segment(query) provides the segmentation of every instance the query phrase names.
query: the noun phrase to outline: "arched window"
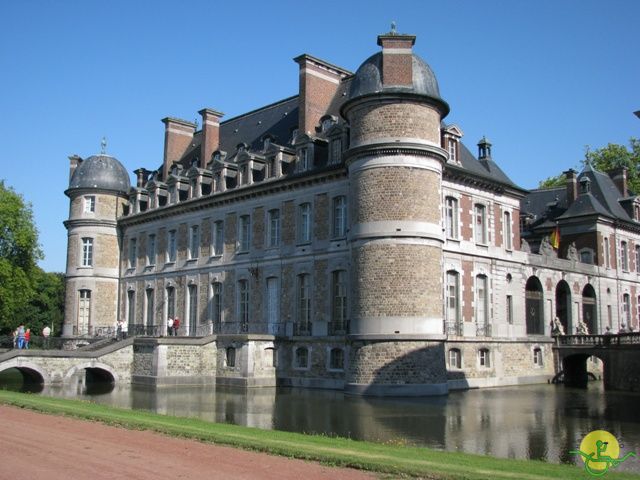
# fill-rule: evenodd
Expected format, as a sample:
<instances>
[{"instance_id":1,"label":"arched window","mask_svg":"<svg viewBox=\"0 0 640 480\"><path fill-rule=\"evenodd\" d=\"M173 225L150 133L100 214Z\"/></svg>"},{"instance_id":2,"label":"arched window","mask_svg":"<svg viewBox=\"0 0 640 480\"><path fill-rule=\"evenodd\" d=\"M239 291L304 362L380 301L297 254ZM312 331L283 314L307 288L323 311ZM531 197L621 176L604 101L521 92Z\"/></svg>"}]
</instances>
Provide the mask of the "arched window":
<instances>
[{"instance_id":1,"label":"arched window","mask_svg":"<svg viewBox=\"0 0 640 480\"><path fill-rule=\"evenodd\" d=\"M332 370L344 370L344 350L340 348L332 348L330 352L329 369Z\"/></svg>"},{"instance_id":2,"label":"arched window","mask_svg":"<svg viewBox=\"0 0 640 480\"><path fill-rule=\"evenodd\" d=\"M456 348L451 348L448 352L448 367L451 369L458 369L462 368L461 353L460 349Z\"/></svg>"},{"instance_id":3,"label":"arched window","mask_svg":"<svg viewBox=\"0 0 640 480\"><path fill-rule=\"evenodd\" d=\"M587 327L589 334L594 334L598 333L598 321L597 316L596 295L595 290L592 285L588 284L584 288L582 294L582 306L583 320Z\"/></svg>"},{"instance_id":4,"label":"arched window","mask_svg":"<svg viewBox=\"0 0 640 480\"><path fill-rule=\"evenodd\" d=\"M533 349L533 363L535 366L542 367L543 365L543 356L541 348L537 347Z\"/></svg>"},{"instance_id":5,"label":"arched window","mask_svg":"<svg viewBox=\"0 0 640 480\"><path fill-rule=\"evenodd\" d=\"M236 361L236 349L233 347L228 347L226 350L226 357L225 359L227 368L228 367L235 367Z\"/></svg>"},{"instance_id":6,"label":"arched window","mask_svg":"<svg viewBox=\"0 0 640 480\"><path fill-rule=\"evenodd\" d=\"M558 284L555 291L556 309L556 316L560 321L566 334L570 334L572 325L571 318L571 290L567 282L562 279Z\"/></svg>"},{"instance_id":7,"label":"arched window","mask_svg":"<svg viewBox=\"0 0 640 480\"><path fill-rule=\"evenodd\" d=\"M309 369L309 353L308 348L304 347L299 347L295 349L294 360L294 368L301 369Z\"/></svg>"},{"instance_id":8,"label":"arched window","mask_svg":"<svg viewBox=\"0 0 640 480\"><path fill-rule=\"evenodd\" d=\"M485 348L481 348L478 352L478 358L479 366L483 368L490 368L491 366L490 352L489 349Z\"/></svg>"},{"instance_id":9,"label":"arched window","mask_svg":"<svg viewBox=\"0 0 640 480\"><path fill-rule=\"evenodd\" d=\"M264 349L264 353L265 365L267 367L277 367L277 351L275 348L269 347Z\"/></svg>"},{"instance_id":10,"label":"arched window","mask_svg":"<svg viewBox=\"0 0 640 480\"><path fill-rule=\"evenodd\" d=\"M542 286L538 278L533 276L527 280L525 292L526 324L526 334L543 335L544 331L543 291Z\"/></svg>"}]
</instances>

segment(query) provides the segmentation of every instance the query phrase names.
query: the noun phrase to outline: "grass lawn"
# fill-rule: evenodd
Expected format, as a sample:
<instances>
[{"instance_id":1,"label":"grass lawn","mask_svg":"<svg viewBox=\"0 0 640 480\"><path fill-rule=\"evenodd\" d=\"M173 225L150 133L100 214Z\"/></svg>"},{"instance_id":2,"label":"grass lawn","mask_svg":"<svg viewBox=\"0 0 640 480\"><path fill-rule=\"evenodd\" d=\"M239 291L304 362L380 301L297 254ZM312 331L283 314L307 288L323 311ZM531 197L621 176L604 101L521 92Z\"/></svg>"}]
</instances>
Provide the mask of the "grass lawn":
<instances>
[{"instance_id":1,"label":"grass lawn","mask_svg":"<svg viewBox=\"0 0 640 480\"><path fill-rule=\"evenodd\" d=\"M228 424L219 424L191 418L175 417L133 410L115 408L84 401L55 398L0 390L0 403L34 410L40 412L74 417L132 429L150 430L173 436L226 445L284 456L318 461L330 465L356 468L380 473L434 479L532 479L561 478L567 480L593 478L581 467L553 464L537 461L499 459L487 456L441 451L424 448L381 444L347 439L251 428ZM640 475L615 472L611 470L603 477L607 479L640 479Z\"/></svg>"}]
</instances>

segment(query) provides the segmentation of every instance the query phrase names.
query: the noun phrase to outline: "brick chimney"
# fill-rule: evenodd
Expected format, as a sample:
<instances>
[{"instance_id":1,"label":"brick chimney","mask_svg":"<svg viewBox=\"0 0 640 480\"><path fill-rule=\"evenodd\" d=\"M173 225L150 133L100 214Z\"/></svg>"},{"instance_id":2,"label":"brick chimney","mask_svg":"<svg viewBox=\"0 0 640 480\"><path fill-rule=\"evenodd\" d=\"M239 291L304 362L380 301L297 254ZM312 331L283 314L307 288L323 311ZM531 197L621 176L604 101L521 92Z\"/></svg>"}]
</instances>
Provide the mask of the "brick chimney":
<instances>
[{"instance_id":1,"label":"brick chimney","mask_svg":"<svg viewBox=\"0 0 640 480\"><path fill-rule=\"evenodd\" d=\"M198 112L202 118L202 135L200 161L200 168L206 168L207 163L209 162L214 151L219 148L219 135L220 119L224 114L217 111L205 108Z\"/></svg>"},{"instance_id":2,"label":"brick chimney","mask_svg":"<svg viewBox=\"0 0 640 480\"><path fill-rule=\"evenodd\" d=\"M147 177L150 172L150 171L144 168L140 168L136 170L135 169L134 173L136 176L136 186L139 188L143 188L146 183Z\"/></svg>"},{"instance_id":3,"label":"brick chimney","mask_svg":"<svg viewBox=\"0 0 640 480\"><path fill-rule=\"evenodd\" d=\"M315 128L320 122L320 118L325 115L335 96L342 79L352 73L348 71L306 54L293 58L299 65L299 122L298 126L299 132L311 134L315 133Z\"/></svg>"},{"instance_id":4,"label":"brick chimney","mask_svg":"<svg viewBox=\"0 0 640 480\"><path fill-rule=\"evenodd\" d=\"M627 167L623 166L614 169L608 172L608 174L620 192L622 198L628 197L627 171Z\"/></svg>"},{"instance_id":5,"label":"brick chimney","mask_svg":"<svg viewBox=\"0 0 640 480\"><path fill-rule=\"evenodd\" d=\"M73 155L68 157L70 162L69 179L70 182L76 168L82 163L83 159L79 156L75 154Z\"/></svg>"},{"instance_id":6,"label":"brick chimney","mask_svg":"<svg viewBox=\"0 0 640 480\"><path fill-rule=\"evenodd\" d=\"M577 181L576 170L570 169L562 173L565 175L566 183L566 188L567 206L569 206L576 200L578 193Z\"/></svg>"},{"instance_id":7,"label":"brick chimney","mask_svg":"<svg viewBox=\"0 0 640 480\"><path fill-rule=\"evenodd\" d=\"M415 36L411 35L396 34L394 30L390 33L378 36L378 43L382 48L382 80L383 86L410 86L413 84L412 55L412 48L415 43Z\"/></svg>"},{"instance_id":8,"label":"brick chimney","mask_svg":"<svg viewBox=\"0 0 640 480\"><path fill-rule=\"evenodd\" d=\"M172 164L183 156L193 141L193 137L196 127L195 123L175 118L168 117L161 120L165 125L164 157L163 162L163 179L166 181L168 173Z\"/></svg>"}]
</instances>

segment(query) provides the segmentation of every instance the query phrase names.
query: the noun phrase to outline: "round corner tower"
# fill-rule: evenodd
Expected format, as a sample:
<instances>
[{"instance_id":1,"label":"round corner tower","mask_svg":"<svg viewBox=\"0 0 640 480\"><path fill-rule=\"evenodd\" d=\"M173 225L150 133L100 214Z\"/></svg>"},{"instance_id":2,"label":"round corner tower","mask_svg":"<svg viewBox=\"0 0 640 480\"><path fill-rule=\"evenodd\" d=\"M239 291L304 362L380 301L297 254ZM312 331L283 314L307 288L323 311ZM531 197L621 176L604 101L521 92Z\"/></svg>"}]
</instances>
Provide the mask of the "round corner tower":
<instances>
[{"instance_id":1,"label":"round corner tower","mask_svg":"<svg viewBox=\"0 0 640 480\"><path fill-rule=\"evenodd\" d=\"M447 114L450 108L440 97L437 81L430 67L412 52L415 36L391 33L377 37L382 50L365 61L358 69L351 83L349 98L340 111L350 125L351 143L346 158L350 182L350 236L352 271L352 322L350 330L351 350L346 392L377 395L435 395L448 393L443 339L442 245L443 241L441 198L442 167L448 155L440 146L440 122Z\"/></svg>"},{"instance_id":2,"label":"round corner tower","mask_svg":"<svg viewBox=\"0 0 640 480\"><path fill-rule=\"evenodd\" d=\"M70 177L69 188L64 192L70 199L69 219L64 222L68 232L65 305L63 337L93 335L101 328L112 327L117 318L117 304L120 252L116 219L121 215L130 187L130 180L127 171L117 159L101 153L83 160L77 156L70 157Z\"/></svg>"}]
</instances>

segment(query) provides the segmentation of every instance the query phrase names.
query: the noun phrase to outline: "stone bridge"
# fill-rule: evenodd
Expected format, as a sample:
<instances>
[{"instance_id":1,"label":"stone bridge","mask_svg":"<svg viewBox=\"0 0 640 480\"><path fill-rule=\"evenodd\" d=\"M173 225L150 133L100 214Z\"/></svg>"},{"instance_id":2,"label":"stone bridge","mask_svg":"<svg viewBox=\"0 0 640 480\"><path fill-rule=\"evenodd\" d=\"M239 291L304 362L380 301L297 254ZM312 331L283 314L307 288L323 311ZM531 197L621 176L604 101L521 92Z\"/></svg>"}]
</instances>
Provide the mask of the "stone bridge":
<instances>
[{"instance_id":1,"label":"stone bridge","mask_svg":"<svg viewBox=\"0 0 640 480\"><path fill-rule=\"evenodd\" d=\"M562 373L566 384L578 386L585 386L588 380L587 365L588 357L595 356L603 362L603 379L605 388L613 390L640 391L640 333L635 332L610 335L575 335L557 336L554 350L556 361L556 378Z\"/></svg>"}]
</instances>

